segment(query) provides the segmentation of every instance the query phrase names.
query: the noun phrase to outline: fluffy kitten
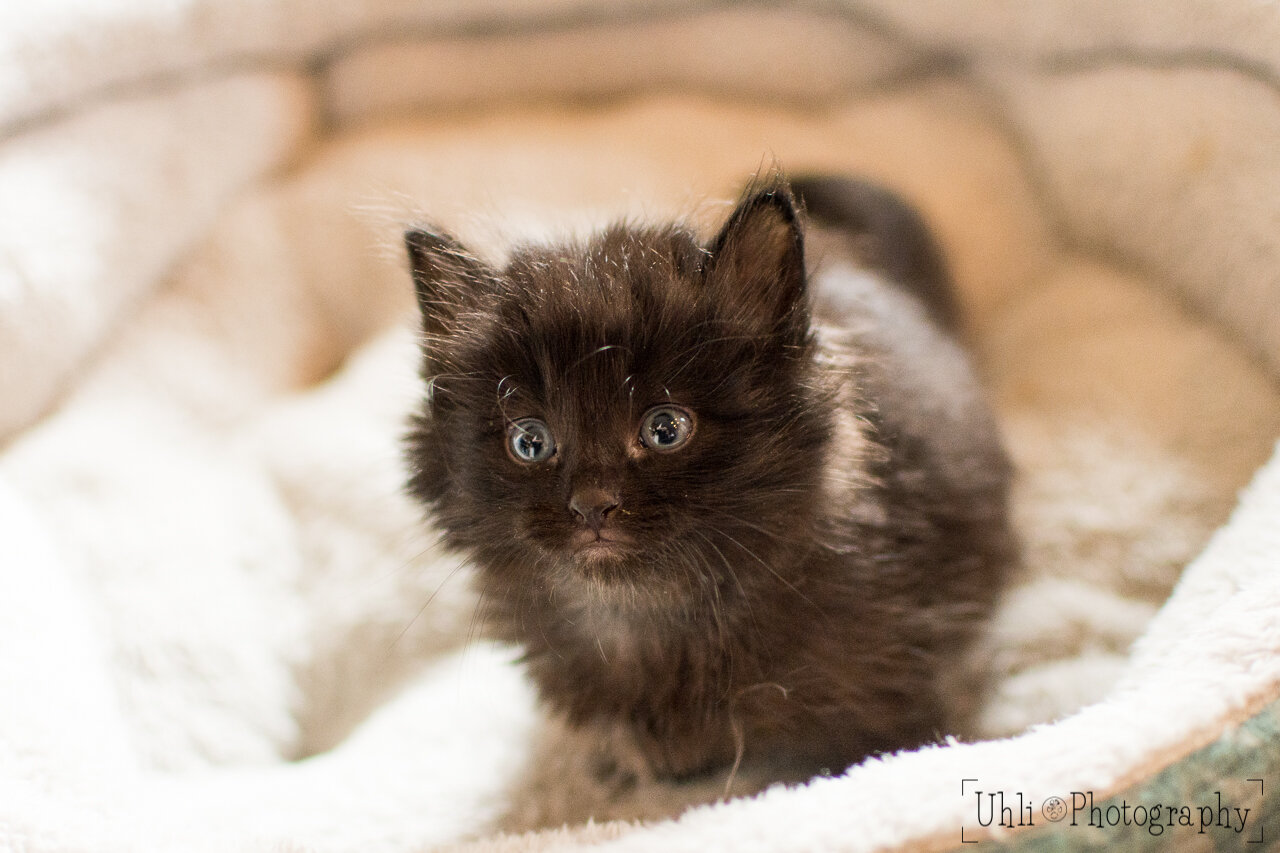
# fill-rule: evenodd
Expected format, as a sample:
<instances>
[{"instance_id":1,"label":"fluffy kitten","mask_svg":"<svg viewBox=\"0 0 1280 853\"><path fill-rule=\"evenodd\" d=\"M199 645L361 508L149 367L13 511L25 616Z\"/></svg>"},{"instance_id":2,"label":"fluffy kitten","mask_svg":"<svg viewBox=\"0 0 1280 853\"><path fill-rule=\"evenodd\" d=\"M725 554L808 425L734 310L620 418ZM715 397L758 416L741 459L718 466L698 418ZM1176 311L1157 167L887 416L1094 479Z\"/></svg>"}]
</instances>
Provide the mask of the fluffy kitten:
<instances>
[{"instance_id":1,"label":"fluffy kitten","mask_svg":"<svg viewBox=\"0 0 1280 853\"><path fill-rule=\"evenodd\" d=\"M615 225L583 244L518 247L503 268L491 267L441 231L410 230L405 235L423 321L426 400L409 436L410 489L431 511L448 544L472 556L491 623L500 637L520 643L543 700L575 725L626 730L657 777L684 778L746 759L784 780L841 769L873 753L921 745L949 731L947 678L994 603L1012 554L1005 504L1009 469L994 426L949 328L956 314L943 265L918 216L897 198L869 184L836 177L794 183L823 247L821 264L806 263L806 220L788 183L777 177L754 184L709 243L679 225ZM839 325L815 326L811 295L821 285L820 314Z\"/></svg>"}]
</instances>

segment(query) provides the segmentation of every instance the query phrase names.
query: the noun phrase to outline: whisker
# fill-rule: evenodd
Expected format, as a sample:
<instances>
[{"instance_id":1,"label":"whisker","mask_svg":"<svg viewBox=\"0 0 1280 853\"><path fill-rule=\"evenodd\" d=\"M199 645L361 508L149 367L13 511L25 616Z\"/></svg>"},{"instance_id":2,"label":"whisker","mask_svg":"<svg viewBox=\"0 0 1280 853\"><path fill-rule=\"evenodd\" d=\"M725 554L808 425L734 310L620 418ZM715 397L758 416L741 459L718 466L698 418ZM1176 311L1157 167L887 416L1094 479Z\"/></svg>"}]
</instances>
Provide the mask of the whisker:
<instances>
[{"instance_id":1,"label":"whisker","mask_svg":"<svg viewBox=\"0 0 1280 853\"><path fill-rule=\"evenodd\" d=\"M505 407L506 402L517 390L514 386L504 393L503 388L504 384L513 379L514 374L508 374L500 379L497 384L497 404L500 412L504 420L509 422L511 419L508 415Z\"/></svg>"},{"instance_id":2,"label":"whisker","mask_svg":"<svg viewBox=\"0 0 1280 853\"><path fill-rule=\"evenodd\" d=\"M730 799L732 786L736 779L745 750L745 734L741 723L737 716L730 713L730 725L735 747L735 758L727 777L721 801L726 801Z\"/></svg>"},{"instance_id":3,"label":"whisker","mask_svg":"<svg viewBox=\"0 0 1280 853\"><path fill-rule=\"evenodd\" d=\"M675 355L674 359L681 359L688 353L688 358L683 363L669 378L670 382L685 372L695 361L699 352L711 344L739 340L754 340L754 335L727 335L714 338L700 340Z\"/></svg>"},{"instance_id":4,"label":"whisker","mask_svg":"<svg viewBox=\"0 0 1280 853\"><path fill-rule=\"evenodd\" d=\"M467 559L458 563L435 588L430 594L415 614L402 629L384 652L389 655L395 647L404 637L426 610L444 587L456 574L464 568L475 564L472 559Z\"/></svg>"},{"instance_id":5,"label":"whisker","mask_svg":"<svg viewBox=\"0 0 1280 853\"><path fill-rule=\"evenodd\" d=\"M709 602L713 621L715 625L721 649L727 651L730 647L728 640L728 628L724 620L723 601L719 587L708 567L708 571L699 580L701 586L711 586L712 596Z\"/></svg>"},{"instance_id":6,"label":"whisker","mask_svg":"<svg viewBox=\"0 0 1280 853\"><path fill-rule=\"evenodd\" d=\"M487 611L488 605L487 597L490 584L490 581L487 576L478 593L476 603L472 611L464 644L464 649L470 649L477 636L480 621L488 619Z\"/></svg>"},{"instance_id":7,"label":"whisker","mask_svg":"<svg viewBox=\"0 0 1280 853\"><path fill-rule=\"evenodd\" d=\"M774 569L770 564L729 534L720 529L712 528L720 535L732 542L767 569L770 573L816 610L821 612L821 608L793 584Z\"/></svg>"},{"instance_id":8,"label":"whisker","mask_svg":"<svg viewBox=\"0 0 1280 853\"><path fill-rule=\"evenodd\" d=\"M588 353L577 360L567 368L566 373L575 369L581 364L597 355L613 350L621 350L634 355L633 351L629 347L619 344L605 344Z\"/></svg>"}]
</instances>

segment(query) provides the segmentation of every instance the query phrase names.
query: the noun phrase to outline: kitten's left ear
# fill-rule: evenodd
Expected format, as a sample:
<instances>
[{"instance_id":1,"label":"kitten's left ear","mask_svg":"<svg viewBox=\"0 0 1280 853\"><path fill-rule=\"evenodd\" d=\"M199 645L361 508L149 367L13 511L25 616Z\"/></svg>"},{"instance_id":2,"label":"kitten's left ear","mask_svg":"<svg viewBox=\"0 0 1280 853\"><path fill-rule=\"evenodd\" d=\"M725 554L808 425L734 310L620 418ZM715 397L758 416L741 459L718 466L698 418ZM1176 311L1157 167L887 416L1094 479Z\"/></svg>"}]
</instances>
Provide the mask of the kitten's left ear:
<instances>
[{"instance_id":1,"label":"kitten's left ear","mask_svg":"<svg viewBox=\"0 0 1280 853\"><path fill-rule=\"evenodd\" d=\"M418 302L422 315L424 332L433 337L446 334L459 312L478 298L496 280L494 271L446 232L415 229L406 230L404 238Z\"/></svg>"},{"instance_id":2,"label":"kitten's left ear","mask_svg":"<svg viewBox=\"0 0 1280 853\"><path fill-rule=\"evenodd\" d=\"M789 186L781 179L764 186L750 189L709 247L709 257L704 267L705 283L726 304L741 306L771 331L804 331L807 322L803 235L795 200Z\"/></svg>"}]
</instances>

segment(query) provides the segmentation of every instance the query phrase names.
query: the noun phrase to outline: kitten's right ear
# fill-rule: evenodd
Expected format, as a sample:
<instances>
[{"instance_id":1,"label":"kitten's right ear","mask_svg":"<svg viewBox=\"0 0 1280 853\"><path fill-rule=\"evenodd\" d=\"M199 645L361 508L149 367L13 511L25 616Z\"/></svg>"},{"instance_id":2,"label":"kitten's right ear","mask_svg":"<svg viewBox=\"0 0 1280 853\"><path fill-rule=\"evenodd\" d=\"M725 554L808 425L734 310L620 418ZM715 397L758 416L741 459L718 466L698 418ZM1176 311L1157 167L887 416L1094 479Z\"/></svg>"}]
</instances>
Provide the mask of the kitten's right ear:
<instances>
[{"instance_id":1,"label":"kitten's right ear","mask_svg":"<svg viewBox=\"0 0 1280 853\"><path fill-rule=\"evenodd\" d=\"M412 228L405 231L404 238L419 307L422 315L424 333L433 337L445 334L462 307L470 303L496 279L494 271L446 232Z\"/></svg>"}]
</instances>

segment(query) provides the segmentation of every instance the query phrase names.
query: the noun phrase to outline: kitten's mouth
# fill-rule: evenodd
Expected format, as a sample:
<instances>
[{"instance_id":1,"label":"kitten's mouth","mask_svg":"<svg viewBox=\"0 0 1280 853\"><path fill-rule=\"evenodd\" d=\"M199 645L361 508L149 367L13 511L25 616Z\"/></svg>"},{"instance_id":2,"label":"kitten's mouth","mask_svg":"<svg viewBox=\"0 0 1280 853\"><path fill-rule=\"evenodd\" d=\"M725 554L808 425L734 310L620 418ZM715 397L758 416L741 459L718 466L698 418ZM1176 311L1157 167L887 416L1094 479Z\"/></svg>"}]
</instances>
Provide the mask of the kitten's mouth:
<instances>
[{"instance_id":1,"label":"kitten's mouth","mask_svg":"<svg viewBox=\"0 0 1280 853\"><path fill-rule=\"evenodd\" d=\"M621 556L635 540L627 534L616 530L605 529L600 531L586 530L578 530L572 536L570 541L571 547L575 554L581 557L594 559Z\"/></svg>"}]
</instances>

